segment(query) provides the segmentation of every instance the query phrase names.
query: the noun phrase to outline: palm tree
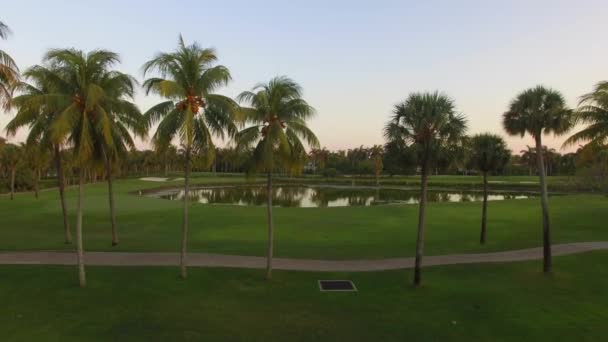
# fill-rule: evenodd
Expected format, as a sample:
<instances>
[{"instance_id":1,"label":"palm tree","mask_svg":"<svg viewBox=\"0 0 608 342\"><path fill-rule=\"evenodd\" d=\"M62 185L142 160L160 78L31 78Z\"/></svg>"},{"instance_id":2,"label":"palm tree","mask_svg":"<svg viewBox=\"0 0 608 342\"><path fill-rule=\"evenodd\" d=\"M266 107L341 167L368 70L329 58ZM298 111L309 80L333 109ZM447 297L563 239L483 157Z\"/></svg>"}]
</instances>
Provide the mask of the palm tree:
<instances>
[{"instance_id":1,"label":"palm tree","mask_svg":"<svg viewBox=\"0 0 608 342\"><path fill-rule=\"evenodd\" d=\"M145 137L147 129L141 114L137 107L132 101L135 93L134 87L137 83L131 76L115 71L111 71L105 74L105 79L101 81L107 91L107 95L115 100L106 105L109 118L107 127L109 128L112 141L110 145L106 144L104 139L97 139L98 144L97 149L102 151L102 156L107 177L112 239L112 246L118 245L119 241L116 223L115 206L114 202L113 181L114 165L120 159L124 159L129 149L135 151L135 143L130 131L141 137Z\"/></svg>"},{"instance_id":2,"label":"palm tree","mask_svg":"<svg viewBox=\"0 0 608 342\"><path fill-rule=\"evenodd\" d=\"M172 141L177 135L184 150L185 161L184 204L180 260L180 274L183 279L187 277L186 264L190 178L193 153L204 153L212 155L215 150L212 138L216 136L223 139L226 132L232 136L236 131L234 117L237 106L235 102L226 96L212 93L232 79L227 67L213 64L217 61L215 50L207 48L202 48L196 43L186 46L180 35L178 49L170 53L160 53L143 65L144 75L155 70L161 76L149 78L143 83L146 93L155 93L168 100L151 107L144 115L149 126L160 120L160 124L152 138L153 143L158 150L171 144Z\"/></svg>"},{"instance_id":3,"label":"palm tree","mask_svg":"<svg viewBox=\"0 0 608 342\"><path fill-rule=\"evenodd\" d=\"M267 177L267 210L268 236L266 278L270 279L272 275L273 242L274 233L272 207L272 172L279 167L296 173L306 155L303 139L311 148L317 148L319 144L317 137L307 126L306 121L314 115L314 110L302 97L302 89L297 83L286 77L275 77L266 84L259 84L250 91L245 91L238 96L238 101L250 107L241 108L246 120L253 125L240 131L237 136L237 143L239 150L254 149L251 157L246 166L246 170L250 174L257 172L265 172Z\"/></svg>"},{"instance_id":4,"label":"palm tree","mask_svg":"<svg viewBox=\"0 0 608 342\"><path fill-rule=\"evenodd\" d=\"M77 243L77 260L79 272L79 281L81 288L86 286L82 229L85 171L103 160L104 147L112 147L114 143L113 129L114 113L124 106L123 93L117 90L125 87L123 81L129 77L110 69L119 61L118 55L112 52L103 50L95 50L88 53L74 49L58 49L48 51L44 58L46 65L35 67L46 75L45 79L50 83L49 92L34 96L27 101L25 106L50 113L56 113L50 123L50 138L54 145L66 143L73 147L73 157L78 169L78 195L76 237Z\"/></svg>"},{"instance_id":5,"label":"palm tree","mask_svg":"<svg viewBox=\"0 0 608 342\"><path fill-rule=\"evenodd\" d=\"M390 141L403 141L407 144L413 144L418 150L418 159L421 170L421 191L419 205L418 234L417 238L414 279L414 286L421 286L421 267L424 244L424 232L426 217L427 187L427 181L431 166L431 162L446 145L455 141L463 136L466 129L466 120L464 116L456 112L453 100L447 96L438 92L432 93L413 93L403 102L395 106L391 120L387 123L384 133L386 138Z\"/></svg>"},{"instance_id":6,"label":"palm tree","mask_svg":"<svg viewBox=\"0 0 608 342\"><path fill-rule=\"evenodd\" d=\"M50 159L49 151L43 146L36 143L32 143L21 146L25 154L26 162L27 166L31 169L32 173L32 177L34 184L34 188L35 198L38 199L39 195L39 183L42 173L48 166Z\"/></svg>"},{"instance_id":7,"label":"palm tree","mask_svg":"<svg viewBox=\"0 0 608 342\"><path fill-rule=\"evenodd\" d=\"M378 187L379 183L379 178L381 171L382 173L383 165L383 158L384 150L382 145L374 145L370 150L370 156L373 162L373 166L376 184Z\"/></svg>"},{"instance_id":8,"label":"palm tree","mask_svg":"<svg viewBox=\"0 0 608 342\"><path fill-rule=\"evenodd\" d=\"M605 144L608 140L608 81L604 81L596 85L593 92L583 96L575 113L574 118L576 123L586 124L587 127L568 138L563 144L567 146L586 141L599 144Z\"/></svg>"},{"instance_id":9,"label":"palm tree","mask_svg":"<svg viewBox=\"0 0 608 342\"><path fill-rule=\"evenodd\" d=\"M488 183L487 179L488 173L499 171L505 167L510 158L510 151L507 149L505 141L500 136L491 134L479 134L472 137L470 143L471 148L470 161L474 168L483 174L483 187L484 193L483 198L480 243L484 244L486 240L487 205L488 195Z\"/></svg>"},{"instance_id":10,"label":"palm tree","mask_svg":"<svg viewBox=\"0 0 608 342\"><path fill-rule=\"evenodd\" d=\"M1 163L8 173L9 177L10 195L10 199L13 200L14 199L15 185L16 172L21 164L21 156L22 152L21 147L13 144L7 144L2 148Z\"/></svg>"},{"instance_id":11,"label":"palm tree","mask_svg":"<svg viewBox=\"0 0 608 342\"><path fill-rule=\"evenodd\" d=\"M314 162L315 166L314 172L316 173L317 169L323 171L326 167L330 152L325 148L321 148L317 149L312 149L309 154L310 155L310 159Z\"/></svg>"},{"instance_id":12,"label":"palm tree","mask_svg":"<svg viewBox=\"0 0 608 342\"><path fill-rule=\"evenodd\" d=\"M543 153L542 135L551 133L558 135L566 133L572 125L572 111L567 108L563 97L558 91L540 86L528 89L517 95L510 105L508 111L503 114L503 126L506 132L511 135L518 135L522 137L528 132L535 140L537 167L540 179L543 226L543 268L545 273L550 273L552 268L551 259L551 250L549 208Z\"/></svg>"},{"instance_id":13,"label":"palm tree","mask_svg":"<svg viewBox=\"0 0 608 342\"><path fill-rule=\"evenodd\" d=\"M56 76L52 71L45 67L39 66L34 66L24 72L24 77L32 83L19 82L16 87L20 94L12 100L13 106L17 108L17 112L15 116L6 126L6 131L9 136L14 136L19 128L27 126L29 131L26 141L28 145L38 144L46 147L52 149L54 162L56 170L61 204L64 229L64 240L67 245L72 242L71 232L69 226L67 206L65 196L65 187L66 185L64 167L64 162L62 159L62 148L63 142L59 142L53 141L52 136L51 127L59 112L53 110L48 106L41 105L40 98L52 96L53 81Z\"/></svg>"},{"instance_id":14,"label":"palm tree","mask_svg":"<svg viewBox=\"0 0 608 342\"><path fill-rule=\"evenodd\" d=\"M10 106L10 100L12 96L14 86L19 81L19 70L15 62L8 53L0 49L0 105L6 109ZM0 21L0 39L6 39L11 32L7 25Z\"/></svg>"}]
</instances>

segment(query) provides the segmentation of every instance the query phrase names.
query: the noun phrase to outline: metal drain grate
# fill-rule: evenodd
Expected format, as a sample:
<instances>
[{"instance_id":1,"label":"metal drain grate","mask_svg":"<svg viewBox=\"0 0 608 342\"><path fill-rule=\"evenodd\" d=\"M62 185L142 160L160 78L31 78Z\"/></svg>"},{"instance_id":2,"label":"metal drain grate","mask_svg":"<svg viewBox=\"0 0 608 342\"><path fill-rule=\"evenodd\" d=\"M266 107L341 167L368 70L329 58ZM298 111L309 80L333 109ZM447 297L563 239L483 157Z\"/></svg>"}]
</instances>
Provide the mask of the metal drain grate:
<instances>
[{"instance_id":1,"label":"metal drain grate","mask_svg":"<svg viewBox=\"0 0 608 342\"><path fill-rule=\"evenodd\" d=\"M357 291L357 289L352 281L348 280L318 280L320 291Z\"/></svg>"}]
</instances>

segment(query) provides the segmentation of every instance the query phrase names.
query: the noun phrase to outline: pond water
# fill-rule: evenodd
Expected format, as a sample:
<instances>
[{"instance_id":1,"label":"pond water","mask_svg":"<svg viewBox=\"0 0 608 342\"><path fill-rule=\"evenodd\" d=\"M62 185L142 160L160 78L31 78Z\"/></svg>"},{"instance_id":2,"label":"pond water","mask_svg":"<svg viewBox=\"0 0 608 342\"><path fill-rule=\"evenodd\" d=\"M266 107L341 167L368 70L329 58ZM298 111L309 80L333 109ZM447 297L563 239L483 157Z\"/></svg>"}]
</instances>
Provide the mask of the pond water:
<instances>
[{"instance_id":1,"label":"pond water","mask_svg":"<svg viewBox=\"0 0 608 342\"><path fill-rule=\"evenodd\" d=\"M273 190L273 205L284 207L331 207L354 206L367 206L385 204L415 204L419 202L419 189L407 189L337 186L275 186ZM266 205L266 190L264 186L219 186L191 189L190 194L191 201L206 204L249 206L259 206ZM483 194L479 192L469 192L453 190L440 191L430 190L427 196L429 202L470 202L483 200ZM535 197L537 195L529 193L501 192L499 193L490 193L488 197L490 201L513 199L523 199ZM173 189L147 194L148 196L170 200L183 200L184 194L183 189Z\"/></svg>"}]
</instances>

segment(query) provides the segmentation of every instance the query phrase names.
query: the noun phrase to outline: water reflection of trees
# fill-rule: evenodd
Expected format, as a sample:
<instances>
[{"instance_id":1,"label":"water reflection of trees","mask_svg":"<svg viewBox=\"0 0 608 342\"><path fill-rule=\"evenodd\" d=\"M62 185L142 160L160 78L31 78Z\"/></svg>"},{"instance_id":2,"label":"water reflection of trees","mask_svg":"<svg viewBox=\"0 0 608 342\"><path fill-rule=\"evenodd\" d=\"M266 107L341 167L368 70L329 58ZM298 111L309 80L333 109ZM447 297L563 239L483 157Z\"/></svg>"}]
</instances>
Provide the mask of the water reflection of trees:
<instances>
[{"instance_id":1,"label":"water reflection of trees","mask_svg":"<svg viewBox=\"0 0 608 342\"><path fill-rule=\"evenodd\" d=\"M365 206L390 203L419 203L419 192L412 190L371 188L325 187L313 187L281 186L273 189L273 201L276 206L287 207L319 207L342 206ZM220 187L216 188L195 189L190 192L190 200L202 203L244 205L259 206L267 203L266 189L262 187ZM429 202L465 202L482 201L482 193L474 192L440 191L431 191L426 194ZM489 200L517 199L531 197L527 194L517 193L489 194ZM160 197L173 200L182 200L184 192L180 191L175 193L165 195Z\"/></svg>"}]
</instances>

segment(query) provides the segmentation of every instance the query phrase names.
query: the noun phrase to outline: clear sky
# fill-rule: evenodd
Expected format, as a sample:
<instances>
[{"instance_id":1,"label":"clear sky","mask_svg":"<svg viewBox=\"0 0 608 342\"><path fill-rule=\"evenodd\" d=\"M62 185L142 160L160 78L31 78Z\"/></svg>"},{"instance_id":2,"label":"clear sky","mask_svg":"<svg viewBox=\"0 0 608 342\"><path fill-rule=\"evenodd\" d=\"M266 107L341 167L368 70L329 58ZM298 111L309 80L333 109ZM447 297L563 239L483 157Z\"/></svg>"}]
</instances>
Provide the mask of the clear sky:
<instances>
[{"instance_id":1,"label":"clear sky","mask_svg":"<svg viewBox=\"0 0 608 342\"><path fill-rule=\"evenodd\" d=\"M382 143L382 128L388 119L394 104L406 98L410 92L438 89L453 97L459 110L468 116L470 133L489 131L503 135L500 119L510 100L521 90L541 83L561 91L571 106L598 81L608 79L608 19L608 1L537 0L481 1L312 1L128 1L39 1L19 0L2 5L1 20L11 27L13 34L7 41L0 41L0 47L12 55L22 69L40 62L41 55L49 48L74 47L85 50L103 48L118 52L122 58L120 69L142 79L141 65L158 51L170 51L176 47L178 34L182 33L187 42L195 40L204 46L216 47L221 62L231 70L234 81L221 92L232 96L276 75L287 75L303 85L305 98L317 109L318 116L310 122L324 146L333 150ZM517 151L533 142L527 138L507 138L511 148ZM136 100L143 111L158 100L140 93ZM4 127L12 115L0 113L0 127ZM549 146L559 148L562 139L546 139Z\"/></svg>"}]
</instances>

